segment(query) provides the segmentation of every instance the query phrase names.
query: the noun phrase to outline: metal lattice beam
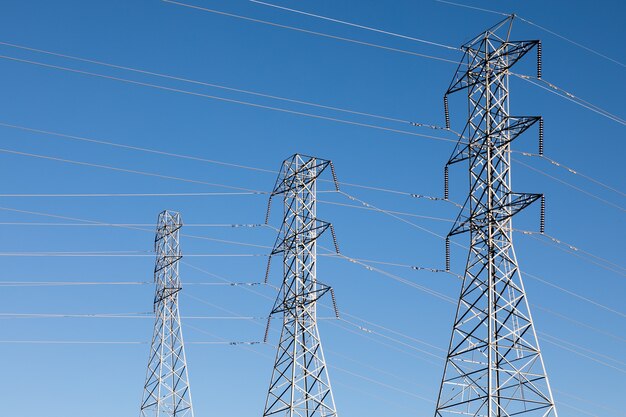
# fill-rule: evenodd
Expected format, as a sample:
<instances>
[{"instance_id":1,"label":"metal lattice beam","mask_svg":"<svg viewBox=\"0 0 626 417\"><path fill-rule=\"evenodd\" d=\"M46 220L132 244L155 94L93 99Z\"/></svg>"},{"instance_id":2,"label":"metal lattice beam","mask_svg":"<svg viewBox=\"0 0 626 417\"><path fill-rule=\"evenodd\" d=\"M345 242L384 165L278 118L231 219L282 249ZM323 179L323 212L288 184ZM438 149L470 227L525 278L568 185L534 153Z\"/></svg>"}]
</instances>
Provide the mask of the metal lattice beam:
<instances>
[{"instance_id":1,"label":"metal lattice beam","mask_svg":"<svg viewBox=\"0 0 626 417\"><path fill-rule=\"evenodd\" d=\"M180 281L178 261L182 258L179 243L179 231L182 226L180 213L165 211L159 214L155 240L156 260L154 274L156 287L154 303L155 323L141 408L141 417L193 417L193 412L182 332L178 304L178 294L182 288Z\"/></svg>"},{"instance_id":2,"label":"metal lattice beam","mask_svg":"<svg viewBox=\"0 0 626 417\"><path fill-rule=\"evenodd\" d=\"M316 276L316 240L331 225L316 218L316 179L328 167L333 165L328 161L297 154L284 161L271 197L283 195L284 218L272 255L283 254L283 283L271 314L283 314L282 329L263 416L296 417L336 417L337 414L317 325L316 312L316 302L331 288L318 282Z\"/></svg>"},{"instance_id":3,"label":"metal lattice beam","mask_svg":"<svg viewBox=\"0 0 626 417\"><path fill-rule=\"evenodd\" d=\"M510 146L512 141L541 118L535 117L514 117L509 115L509 93L508 70L539 41L509 41L513 15L464 45L464 64L460 65L446 94L467 89L469 105L469 116L464 132L447 165L468 161L470 182L469 197L448 236L470 232L470 248L436 409L436 417L465 415L479 417L557 417L557 414L512 242L512 217L542 196L538 194L516 193L511 190Z\"/></svg>"}]
</instances>

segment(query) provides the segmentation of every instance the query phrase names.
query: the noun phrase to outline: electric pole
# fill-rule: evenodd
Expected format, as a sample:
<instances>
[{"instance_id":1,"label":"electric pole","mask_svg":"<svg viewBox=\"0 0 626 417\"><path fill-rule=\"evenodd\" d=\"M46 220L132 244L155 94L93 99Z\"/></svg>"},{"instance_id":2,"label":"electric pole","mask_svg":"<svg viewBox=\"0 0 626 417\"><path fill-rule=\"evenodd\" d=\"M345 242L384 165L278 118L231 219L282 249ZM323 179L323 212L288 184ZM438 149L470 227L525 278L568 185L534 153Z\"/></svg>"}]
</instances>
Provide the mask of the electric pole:
<instances>
[{"instance_id":1,"label":"electric pole","mask_svg":"<svg viewBox=\"0 0 626 417\"><path fill-rule=\"evenodd\" d=\"M464 45L464 57L444 98L446 125L449 129L448 94L467 89L469 104L469 119L445 170L445 196L448 197L448 165L468 160L470 191L464 206L448 236L469 232L470 248L436 409L435 417L466 415L471 416L500 417L518 416L529 417L558 417L513 246L512 235L512 217L535 201L541 199L541 229L543 233L544 200L541 194L518 193L511 191L511 142L535 123L540 122L540 153L543 147L543 126L540 116L509 116L509 69L535 46L538 53L538 77L541 77L541 45L539 41L511 41L510 36L514 16L512 15ZM446 267L449 271L449 239L446 243Z\"/></svg>"},{"instance_id":2,"label":"electric pole","mask_svg":"<svg viewBox=\"0 0 626 417\"><path fill-rule=\"evenodd\" d=\"M283 321L281 334L263 416L298 417L336 417L337 414L317 325L316 303L326 293L330 291L330 287L317 282L316 269L317 239L323 232L332 227L329 223L316 219L316 180L327 167L333 170L331 162L313 157L296 154L283 162L280 173L270 198L279 195L283 196L284 216L280 232L271 255L283 254L283 282L271 314L282 314Z\"/></svg>"},{"instance_id":3,"label":"electric pole","mask_svg":"<svg viewBox=\"0 0 626 417\"><path fill-rule=\"evenodd\" d=\"M141 408L141 417L193 417L193 412L182 332L178 304L178 293L182 288L179 276L179 267L178 262L182 257L179 244L179 231L182 226L180 214L176 212L164 211L159 214L155 240L156 262L154 272L156 288L154 303L155 323Z\"/></svg>"}]
</instances>

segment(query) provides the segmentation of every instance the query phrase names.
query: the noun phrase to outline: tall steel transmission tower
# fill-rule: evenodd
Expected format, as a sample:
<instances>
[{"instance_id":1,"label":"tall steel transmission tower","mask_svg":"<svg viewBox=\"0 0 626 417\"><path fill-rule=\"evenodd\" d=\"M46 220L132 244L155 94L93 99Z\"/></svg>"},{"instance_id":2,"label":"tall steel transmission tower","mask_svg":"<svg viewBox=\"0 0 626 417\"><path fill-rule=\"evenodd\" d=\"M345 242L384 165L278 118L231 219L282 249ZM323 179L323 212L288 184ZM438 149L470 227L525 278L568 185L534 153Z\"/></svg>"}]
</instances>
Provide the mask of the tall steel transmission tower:
<instances>
[{"instance_id":1,"label":"tall steel transmission tower","mask_svg":"<svg viewBox=\"0 0 626 417\"><path fill-rule=\"evenodd\" d=\"M543 131L540 117L509 116L509 69L534 47L538 48L538 77L540 77L541 47L539 41L510 41L513 15L463 45L464 60L459 67L445 96L446 123L449 128L447 95L467 88L469 103L469 117L464 131L446 167L445 174L447 199L448 165L468 160L470 184L469 196L448 237L466 232L470 233L470 249L435 415L439 417L460 415L494 417L516 416L533 417L557 417L556 410L512 243L512 216L538 199L542 201L541 228L543 232L544 201L540 194L516 193L511 190L510 146L512 141L536 122L540 121L540 153ZM446 246L446 266L449 270L449 239Z\"/></svg>"},{"instance_id":2,"label":"tall steel transmission tower","mask_svg":"<svg viewBox=\"0 0 626 417\"><path fill-rule=\"evenodd\" d=\"M271 314L283 314L283 325L263 416L298 417L336 417L337 414L317 325L316 303L331 288L318 282L316 276L316 241L321 234L333 226L316 218L316 180L328 166L334 172L330 161L296 154L283 162L280 173L270 198L279 195L283 195L284 215L281 229L271 255L283 255L283 283Z\"/></svg>"},{"instance_id":3,"label":"tall steel transmission tower","mask_svg":"<svg viewBox=\"0 0 626 417\"><path fill-rule=\"evenodd\" d=\"M178 294L182 287L180 282L178 261L182 258L179 243L179 231L182 226L180 214L176 212L164 211L158 217L155 241L156 261L154 273L156 288L154 303L155 323L141 408L141 417L193 417L193 412L178 304Z\"/></svg>"}]
</instances>

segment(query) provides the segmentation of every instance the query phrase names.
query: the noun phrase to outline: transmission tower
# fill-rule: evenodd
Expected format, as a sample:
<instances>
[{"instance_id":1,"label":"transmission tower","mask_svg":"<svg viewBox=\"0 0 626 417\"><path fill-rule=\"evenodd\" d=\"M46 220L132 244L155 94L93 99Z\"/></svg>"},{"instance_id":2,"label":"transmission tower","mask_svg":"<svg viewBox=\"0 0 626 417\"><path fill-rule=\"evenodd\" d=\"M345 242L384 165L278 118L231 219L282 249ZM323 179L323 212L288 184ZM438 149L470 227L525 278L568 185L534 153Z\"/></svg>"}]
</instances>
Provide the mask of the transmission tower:
<instances>
[{"instance_id":1,"label":"transmission tower","mask_svg":"<svg viewBox=\"0 0 626 417\"><path fill-rule=\"evenodd\" d=\"M279 195L283 196L284 216L280 232L271 255L283 254L283 283L270 315L283 314L283 325L263 416L298 417L336 417L337 414L317 326L316 303L326 293L332 290L327 286L316 281L316 241L321 234L333 226L316 218L316 180L329 165L335 179L332 162L296 154L283 162L280 173L270 198Z\"/></svg>"},{"instance_id":2,"label":"transmission tower","mask_svg":"<svg viewBox=\"0 0 626 417\"><path fill-rule=\"evenodd\" d=\"M494 417L516 416L533 417L558 417L555 407L512 242L512 217L535 201L541 199L541 229L543 233L545 204L542 195L511 192L510 146L512 141L536 122L540 124L540 154L543 147L541 117L509 116L509 69L533 48L538 47L538 77L541 76L541 45L539 41L513 41L509 39L514 16L512 15L463 46L464 56L444 98L446 124L449 129L448 95L467 88L469 103L469 117L462 135L445 169L445 197L448 198L448 165L468 160L470 185L469 196L447 238L468 231L470 235L470 248L435 415L439 417L460 415ZM446 269L450 269L449 239L446 243Z\"/></svg>"},{"instance_id":3,"label":"transmission tower","mask_svg":"<svg viewBox=\"0 0 626 417\"><path fill-rule=\"evenodd\" d=\"M182 226L180 214L176 212L164 211L159 214L155 240L156 262L154 272L156 288L154 303L155 323L141 408L141 417L193 417L193 412L178 304L178 293L182 288L180 283L178 262L182 257L179 244L179 231Z\"/></svg>"}]
</instances>

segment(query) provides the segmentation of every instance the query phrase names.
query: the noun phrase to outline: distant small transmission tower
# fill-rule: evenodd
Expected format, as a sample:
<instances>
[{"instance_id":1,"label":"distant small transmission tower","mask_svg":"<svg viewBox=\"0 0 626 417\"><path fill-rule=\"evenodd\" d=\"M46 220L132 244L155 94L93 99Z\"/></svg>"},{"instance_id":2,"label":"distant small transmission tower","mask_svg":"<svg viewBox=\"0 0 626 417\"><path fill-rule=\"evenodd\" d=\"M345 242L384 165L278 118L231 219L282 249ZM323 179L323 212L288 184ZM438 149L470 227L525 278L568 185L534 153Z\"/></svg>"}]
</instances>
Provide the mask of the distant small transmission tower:
<instances>
[{"instance_id":1,"label":"distant small transmission tower","mask_svg":"<svg viewBox=\"0 0 626 417\"><path fill-rule=\"evenodd\" d=\"M270 315L283 314L283 325L263 416L296 417L336 417L337 414L317 326L316 303L331 288L318 282L316 278L316 240L324 232L333 226L316 218L316 179L328 167L333 170L331 162L312 157L296 154L283 162L280 174L270 198L283 194L284 218L272 255L282 254L284 279L278 297Z\"/></svg>"},{"instance_id":2,"label":"distant small transmission tower","mask_svg":"<svg viewBox=\"0 0 626 417\"><path fill-rule=\"evenodd\" d=\"M469 101L469 120L445 170L445 197L448 197L448 165L468 160L470 181L469 196L448 237L469 231L471 244L436 410L435 417L465 416L504 417L557 417L556 410L512 243L512 216L538 199L542 200L541 232L544 224L544 203L542 195L511 192L510 143L539 120L540 154L543 147L543 128L540 117L509 116L509 69L536 45L538 53L538 77L541 76L541 44L537 41L510 41L509 37L514 16L510 17L463 45L464 57L444 98L447 128L449 125L447 95L467 88ZM449 239L446 243L446 267L449 271Z\"/></svg>"},{"instance_id":3,"label":"distant small transmission tower","mask_svg":"<svg viewBox=\"0 0 626 417\"><path fill-rule=\"evenodd\" d=\"M155 241L156 261L154 273L156 288L154 303L155 323L141 408L141 417L193 417L193 412L178 304L178 293L182 288L180 283L178 262L182 257L179 245L179 231L182 226L180 214L176 212L164 211L159 214Z\"/></svg>"}]
</instances>

